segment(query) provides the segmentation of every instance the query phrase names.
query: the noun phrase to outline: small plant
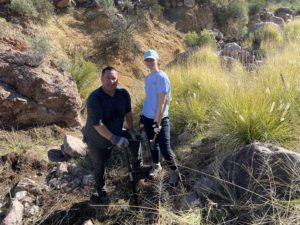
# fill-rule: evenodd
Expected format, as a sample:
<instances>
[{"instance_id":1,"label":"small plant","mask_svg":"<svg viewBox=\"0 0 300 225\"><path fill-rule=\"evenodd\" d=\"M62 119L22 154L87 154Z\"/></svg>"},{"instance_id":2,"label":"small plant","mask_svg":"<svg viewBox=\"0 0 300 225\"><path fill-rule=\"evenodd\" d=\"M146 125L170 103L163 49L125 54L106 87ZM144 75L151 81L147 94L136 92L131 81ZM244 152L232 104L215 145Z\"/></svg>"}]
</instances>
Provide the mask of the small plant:
<instances>
[{"instance_id":1,"label":"small plant","mask_svg":"<svg viewBox=\"0 0 300 225\"><path fill-rule=\"evenodd\" d=\"M14 12L22 16L30 18L34 18L38 17L43 20L47 19L54 11L54 6L47 0L12 0L10 5L10 9Z\"/></svg>"},{"instance_id":2,"label":"small plant","mask_svg":"<svg viewBox=\"0 0 300 225\"><path fill-rule=\"evenodd\" d=\"M261 48L266 50L269 49L273 49L280 46L283 40L283 37L281 31L276 27L271 25L267 25L257 29L254 34L254 38L255 40L260 42L261 44Z\"/></svg>"},{"instance_id":3,"label":"small plant","mask_svg":"<svg viewBox=\"0 0 300 225\"><path fill-rule=\"evenodd\" d=\"M216 46L216 42L215 37L213 33L208 31L209 30L205 29L200 32L198 45L201 46L209 46L213 48L217 47Z\"/></svg>"},{"instance_id":4,"label":"small plant","mask_svg":"<svg viewBox=\"0 0 300 225\"><path fill-rule=\"evenodd\" d=\"M112 0L96 0L96 3L105 10L109 12L113 12L112 13L116 11L115 4L114 6L114 1Z\"/></svg>"},{"instance_id":5,"label":"small plant","mask_svg":"<svg viewBox=\"0 0 300 225\"><path fill-rule=\"evenodd\" d=\"M35 7L34 6L33 2L30 0L12 0L10 5L10 9L14 12L22 16L28 17L32 17L34 18L38 16L38 13Z\"/></svg>"},{"instance_id":6,"label":"small plant","mask_svg":"<svg viewBox=\"0 0 300 225\"><path fill-rule=\"evenodd\" d=\"M217 0L213 0L209 2L213 11L214 17L218 25L223 28L224 33L232 30L232 26L235 26L234 31L241 31L244 26L247 22L248 18L248 5L246 1L244 0L227 1Z\"/></svg>"},{"instance_id":7,"label":"small plant","mask_svg":"<svg viewBox=\"0 0 300 225\"><path fill-rule=\"evenodd\" d=\"M199 35L194 31L190 32L190 30L186 35L185 33L184 40L185 43L188 47L197 46L199 42Z\"/></svg>"},{"instance_id":8,"label":"small plant","mask_svg":"<svg viewBox=\"0 0 300 225\"><path fill-rule=\"evenodd\" d=\"M3 34L9 30L11 26L9 22L7 22L4 18L0 18L0 35Z\"/></svg>"},{"instance_id":9,"label":"small plant","mask_svg":"<svg viewBox=\"0 0 300 225\"><path fill-rule=\"evenodd\" d=\"M266 0L251 0L253 1L249 2L248 8L250 16L251 15L255 15L255 14L260 12L262 8L263 9L266 5Z\"/></svg>"},{"instance_id":10,"label":"small plant","mask_svg":"<svg viewBox=\"0 0 300 225\"><path fill-rule=\"evenodd\" d=\"M52 4L47 0L31 0L35 8L39 15L38 16L42 19L46 19L51 15L54 13L54 8L53 4Z\"/></svg>"},{"instance_id":11,"label":"small plant","mask_svg":"<svg viewBox=\"0 0 300 225\"><path fill-rule=\"evenodd\" d=\"M298 20L296 20L289 23L285 26L284 32L284 36L285 40L291 42L295 42L295 41L299 43L300 41L300 21Z\"/></svg>"},{"instance_id":12,"label":"small plant","mask_svg":"<svg viewBox=\"0 0 300 225\"><path fill-rule=\"evenodd\" d=\"M70 70L71 75L75 78L76 82L80 95L83 100L87 100L86 99L91 91L91 90L95 89L98 84L97 80L98 78L98 70L95 64L91 62L85 60L81 54L77 54L75 57L73 64Z\"/></svg>"},{"instance_id":13,"label":"small plant","mask_svg":"<svg viewBox=\"0 0 300 225\"><path fill-rule=\"evenodd\" d=\"M30 42L32 46L32 48L38 52L43 55L48 55L52 50L52 45L50 40L48 36L44 35L39 35L35 37L31 39L30 38Z\"/></svg>"}]
</instances>

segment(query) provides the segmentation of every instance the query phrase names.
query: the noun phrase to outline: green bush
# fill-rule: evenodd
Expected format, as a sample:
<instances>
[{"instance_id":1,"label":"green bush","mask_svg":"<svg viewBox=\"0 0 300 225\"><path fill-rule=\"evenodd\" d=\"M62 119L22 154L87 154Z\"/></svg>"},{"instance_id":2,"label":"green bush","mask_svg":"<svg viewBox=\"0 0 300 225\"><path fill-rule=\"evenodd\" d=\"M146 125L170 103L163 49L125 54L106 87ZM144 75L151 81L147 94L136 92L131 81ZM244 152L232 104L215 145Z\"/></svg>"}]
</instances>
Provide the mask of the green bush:
<instances>
[{"instance_id":1,"label":"green bush","mask_svg":"<svg viewBox=\"0 0 300 225\"><path fill-rule=\"evenodd\" d=\"M225 1L221 0L212 0L210 3L213 11L214 17L215 18L217 23L224 33L227 33L228 29L229 31L233 25L238 27L234 29L241 31L244 26L247 22L248 18L248 3L244 0ZM234 20L234 24L232 24L233 22Z\"/></svg>"},{"instance_id":2,"label":"green bush","mask_svg":"<svg viewBox=\"0 0 300 225\"><path fill-rule=\"evenodd\" d=\"M199 36L199 40L198 45L201 46L209 46L214 48L216 47L216 43L215 36L214 34L206 29L205 29L203 30L202 30Z\"/></svg>"},{"instance_id":3,"label":"green bush","mask_svg":"<svg viewBox=\"0 0 300 225\"><path fill-rule=\"evenodd\" d=\"M33 49L37 51L41 54L46 55L50 54L52 50L52 46L51 41L49 37L45 35L38 35L35 37L30 39L30 42Z\"/></svg>"},{"instance_id":4,"label":"green bush","mask_svg":"<svg viewBox=\"0 0 300 225\"><path fill-rule=\"evenodd\" d=\"M10 9L14 12L22 16L33 18L39 17L44 20L48 18L54 11L54 6L47 0L12 0L10 5Z\"/></svg>"},{"instance_id":5,"label":"green bush","mask_svg":"<svg viewBox=\"0 0 300 225\"><path fill-rule=\"evenodd\" d=\"M138 47L134 40L133 35L135 28L126 22L126 23L121 22L123 21L115 21L115 22L114 26L103 36L105 37L101 36L99 38L99 44L98 48L101 49L101 54L103 55L102 60L104 60L104 63L108 63L110 61L114 60L117 56L125 60L130 60L134 58Z\"/></svg>"},{"instance_id":6,"label":"green bush","mask_svg":"<svg viewBox=\"0 0 300 225\"><path fill-rule=\"evenodd\" d=\"M266 50L272 50L272 48L276 48L280 46L283 40L283 37L281 31L276 27L271 25L267 25L257 29L254 33L254 34L253 38L261 43L261 49Z\"/></svg>"},{"instance_id":7,"label":"green bush","mask_svg":"<svg viewBox=\"0 0 300 225\"><path fill-rule=\"evenodd\" d=\"M53 4L52 4L47 0L31 0L35 8L39 15L38 16L43 19L47 19L48 17L54 13L54 8Z\"/></svg>"},{"instance_id":8,"label":"green bush","mask_svg":"<svg viewBox=\"0 0 300 225\"><path fill-rule=\"evenodd\" d=\"M31 0L12 0L10 5L10 9L14 12L22 16L31 17L37 17L38 15L38 13Z\"/></svg>"},{"instance_id":9,"label":"green bush","mask_svg":"<svg viewBox=\"0 0 300 225\"><path fill-rule=\"evenodd\" d=\"M70 70L71 75L75 78L78 90L79 90L80 95L83 100L86 100L91 91L93 90L99 85L98 80L98 71L97 66L93 63L85 60L81 54L77 54L74 60Z\"/></svg>"},{"instance_id":10,"label":"green bush","mask_svg":"<svg viewBox=\"0 0 300 225\"><path fill-rule=\"evenodd\" d=\"M185 43L188 47L197 46L199 42L199 35L194 31L190 32L190 30L186 35L185 33L184 40Z\"/></svg>"},{"instance_id":11,"label":"green bush","mask_svg":"<svg viewBox=\"0 0 300 225\"><path fill-rule=\"evenodd\" d=\"M284 33L284 37L286 41L294 42L295 41L300 42L300 21L298 20L296 20L289 23L285 26Z\"/></svg>"},{"instance_id":12,"label":"green bush","mask_svg":"<svg viewBox=\"0 0 300 225\"><path fill-rule=\"evenodd\" d=\"M260 12L261 10L262 9L266 7L266 0L253 0L249 1L249 3L248 7L249 13L250 15L254 15Z\"/></svg>"},{"instance_id":13,"label":"green bush","mask_svg":"<svg viewBox=\"0 0 300 225\"><path fill-rule=\"evenodd\" d=\"M116 10L115 6L114 5L114 1L112 0L96 0L96 3L105 10L109 12L115 12Z\"/></svg>"}]
</instances>

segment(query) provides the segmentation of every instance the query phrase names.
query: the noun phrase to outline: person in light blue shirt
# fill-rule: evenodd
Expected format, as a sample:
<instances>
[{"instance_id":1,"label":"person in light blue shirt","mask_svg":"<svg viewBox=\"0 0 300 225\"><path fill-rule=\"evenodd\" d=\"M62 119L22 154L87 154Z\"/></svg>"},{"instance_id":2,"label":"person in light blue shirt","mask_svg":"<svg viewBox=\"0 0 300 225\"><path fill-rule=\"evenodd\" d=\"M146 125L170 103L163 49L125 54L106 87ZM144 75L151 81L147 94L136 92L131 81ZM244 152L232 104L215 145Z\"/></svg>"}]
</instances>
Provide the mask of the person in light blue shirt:
<instances>
[{"instance_id":1,"label":"person in light blue shirt","mask_svg":"<svg viewBox=\"0 0 300 225\"><path fill-rule=\"evenodd\" d=\"M151 49L144 53L144 60L145 64L150 71L150 72L145 78L145 88L146 96L142 111L142 121L148 140L153 140L155 134L157 135L155 140L154 147L151 147L151 154L153 163L149 175L152 177L156 177L162 169L160 162L160 152L171 170L169 181L169 185L176 186L179 174L175 159L175 157L170 144L170 125L168 112L170 103L171 91L170 81L166 73L158 69L158 53Z\"/></svg>"}]
</instances>

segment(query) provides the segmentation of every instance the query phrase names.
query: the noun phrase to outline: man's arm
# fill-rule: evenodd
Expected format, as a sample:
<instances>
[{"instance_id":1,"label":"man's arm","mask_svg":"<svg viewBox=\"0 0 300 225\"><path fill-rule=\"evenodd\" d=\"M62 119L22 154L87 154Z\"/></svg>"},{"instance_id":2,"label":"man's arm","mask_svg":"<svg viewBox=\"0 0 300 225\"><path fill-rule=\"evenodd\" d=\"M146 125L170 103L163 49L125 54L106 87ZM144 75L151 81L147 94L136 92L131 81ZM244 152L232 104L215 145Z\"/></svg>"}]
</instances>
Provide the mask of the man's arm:
<instances>
[{"instance_id":1,"label":"man's arm","mask_svg":"<svg viewBox=\"0 0 300 225\"><path fill-rule=\"evenodd\" d=\"M167 103L167 93L165 92L163 92L158 95L158 101L157 106L156 113L155 117L154 122L160 123L161 120L164 112L163 111L165 110L165 106Z\"/></svg>"},{"instance_id":2,"label":"man's arm","mask_svg":"<svg viewBox=\"0 0 300 225\"><path fill-rule=\"evenodd\" d=\"M131 111L127 113L126 112L125 119L127 125L127 129L129 129L129 130L133 128L133 115Z\"/></svg>"},{"instance_id":3,"label":"man's arm","mask_svg":"<svg viewBox=\"0 0 300 225\"><path fill-rule=\"evenodd\" d=\"M105 138L109 140L111 140L111 139L113 135L110 131L106 126L107 125L102 124L100 125L95 125L94 127L99 134Z\"/></svg>"}]
</instances>

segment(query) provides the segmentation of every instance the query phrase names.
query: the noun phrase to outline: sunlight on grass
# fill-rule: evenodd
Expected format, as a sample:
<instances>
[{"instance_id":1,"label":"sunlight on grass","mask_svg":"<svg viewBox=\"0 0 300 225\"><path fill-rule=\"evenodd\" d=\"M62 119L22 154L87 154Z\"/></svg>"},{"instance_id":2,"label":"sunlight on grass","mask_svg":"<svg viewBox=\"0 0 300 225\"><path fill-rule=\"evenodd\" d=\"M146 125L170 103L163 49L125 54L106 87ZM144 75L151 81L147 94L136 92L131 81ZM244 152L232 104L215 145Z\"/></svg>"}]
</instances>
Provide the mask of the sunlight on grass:
<instances>
[{"instance_id":1,"label":"sunlight on grass","mask_svg":"<svg viewBox=\"0 0 300 225\"><path fill-rule=\"evenodd\" d=\"M256 73L249 73L238 63L234 63L230 70L221 65L217 56L212 50L205 48L198 51L191 59L189 65L185 66L178 65L168 71L172 83L173 99L170 109L170 116L175 130L179 133L188 130L194 134L200 132L201 128L204 124L208 125L207 134L221 137L224 147L236 148L255 141L269 142L287 147L293 147L300 140L300 79L299 75L300 67L300 43L285 43L285 47L276 48L281 40L278 36L274 37L277 46L265 52L267 57L265 62ZM271 41L264 46L273 45Z\"/></svg>"}]
</instances>

